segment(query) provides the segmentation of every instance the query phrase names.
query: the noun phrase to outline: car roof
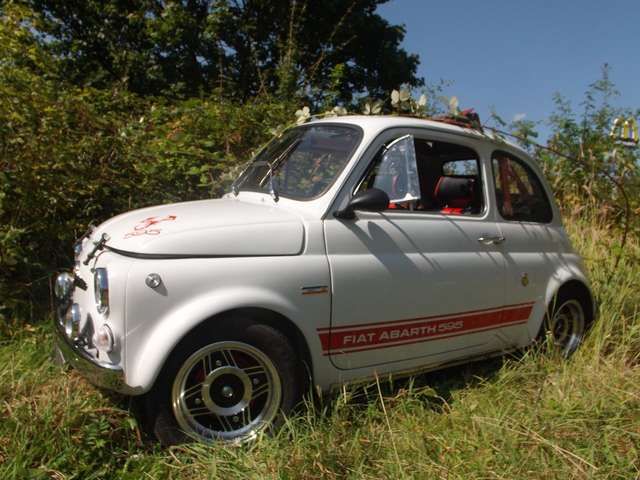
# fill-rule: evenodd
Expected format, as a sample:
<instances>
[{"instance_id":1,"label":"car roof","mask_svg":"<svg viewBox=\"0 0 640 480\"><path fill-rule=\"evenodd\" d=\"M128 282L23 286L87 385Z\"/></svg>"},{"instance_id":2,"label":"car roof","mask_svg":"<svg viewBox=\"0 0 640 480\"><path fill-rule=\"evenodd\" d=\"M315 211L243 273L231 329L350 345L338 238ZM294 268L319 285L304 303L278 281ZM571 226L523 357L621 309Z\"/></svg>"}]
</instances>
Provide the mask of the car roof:
<instances>
[{"instance_id":1,"label":"car roof","mask_svg":"<svg viewBox=\"0 0 640 480\"><path fill-rule=\"evenodd\" d=\"M343 116L326 117L319 119L313 119L306 124L341 123L360 126L367 134L376 134L385 129L396 127L423 128L460 135L490 142L499 147L507 146L519 152L521 155L533 160L529 154L518 145L501 137L497 137L494 133L488 130L482 132L476 129L464 127L432 119L428 119L408 116L394 115L347 115Z\"/></svg>"}]
</instances>

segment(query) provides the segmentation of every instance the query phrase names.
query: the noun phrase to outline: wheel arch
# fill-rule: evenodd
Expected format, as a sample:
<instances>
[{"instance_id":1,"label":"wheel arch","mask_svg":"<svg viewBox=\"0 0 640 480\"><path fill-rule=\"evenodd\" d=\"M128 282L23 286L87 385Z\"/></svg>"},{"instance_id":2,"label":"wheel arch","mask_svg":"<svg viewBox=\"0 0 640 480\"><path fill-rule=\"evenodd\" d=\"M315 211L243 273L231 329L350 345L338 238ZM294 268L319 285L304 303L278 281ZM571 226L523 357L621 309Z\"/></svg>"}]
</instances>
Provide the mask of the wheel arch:
<instances>
[{"instance_id":1,"label":"wheel arch","mask_svg":"<svg viewBox=\"0 0 640 480\"><path fill-rule=\"evenodd\" d=\"M128 348L129 353L137 352L133 358L128 355L126 375L127 384L136 385L142 394L151 389L168 360L178 347L194 335L198 335L220 327L220 323L233 316L241 315L272 327L285 335L301 358L303 364L305 380L313 380L313 359L308 338L294 320L296 310L284 299L277 298L272 292L243 292L242 298L236 295L232 301L229 296L216 296L218 300L225 297L225 301L216 301L212 299L197 299L159 320L145 336L145 341L137 348Z\"/></svg>"},{"instance_id":2,"label":"wheel arch","mask_svg":"<svg viewBox=\"0 0 640 480\"><path fill-rule=\"evenodd\" d=\"M536 323L533 324L530 330L531 338L536 338L540 333L543 326L545 315L559 293L568 289L576 289L580 294L584 296L585 303L589 308L588 314L591 323L595 320L597 313L595 299L591 290L589 281L581 265L581 263L572 259L566 259L566 263L555 271L546 285L546 290L544 294L544 308Z\"/></svg>"},{"instance_id":3,"label":"wheel arch","mask_svg":"<svg viewBox=\"0 0 640 480\"><path fill-rule=\"evenodd\" d=\"M590 289L586 283L576 278L572 278L562 283L557 289L554 295L551 299L551 301L564 292L573 292L582 298L587 309L587 317L590 325L596 318L596 305L594 297Z\"/></svg>"},{"instance_id":4,"label":"wheel arch","mask_svg":"<svg viewBox=\"0 0 640 480\"><path fill-rule=\"evenodd\" d=\"M298 355L302 365L304 377L311 386L313 377L313 361L306 338L296 323L283 314L271 309L263 307L243 306L222 311L204 319L181 337L175 344L173 348L166 358L165 363L177 349L193 335L205 335L213 329L218 327L221 322L229 321L235 317L245 318L270 327L285 335Z\"/></svg>"}]
</instances>

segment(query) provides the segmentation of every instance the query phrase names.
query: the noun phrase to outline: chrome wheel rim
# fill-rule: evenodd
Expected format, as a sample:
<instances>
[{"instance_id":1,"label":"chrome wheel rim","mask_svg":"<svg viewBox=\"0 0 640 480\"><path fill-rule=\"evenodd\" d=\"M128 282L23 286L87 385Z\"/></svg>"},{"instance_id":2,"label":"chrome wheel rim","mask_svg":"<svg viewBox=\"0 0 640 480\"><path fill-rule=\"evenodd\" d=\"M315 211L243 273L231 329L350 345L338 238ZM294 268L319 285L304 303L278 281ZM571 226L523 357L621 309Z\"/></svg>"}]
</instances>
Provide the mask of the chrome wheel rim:
<instances>
[{"instance_id":1,"label":"chrome wheel rim","mask_svg":"<svg viewBox=\"0 0 640 480\"><path fill-rule=\"evenodd\" d=\"M175 417L181 429L189 436L199 441L219 441L238 442L252 439L272 422L277 415L281 397L281 387L280 378L273 362L262 352L253 346L240 342L224 341L209 345L197 351L186 360L176 375L172 389L172 406Z\"/></svg>"},{"instance_id":2,"label":"chrome wheel rim","mask_svg":"<svg viewBox=\"0 0 640 480\"><path fill-rule=\"evenodd\" d=\"M585 333L585 317L583 308L579 301L573 299L565 302L556 309L550 324L549 329L554 345L558 348L565 357L571 355L578 347L582 341Z\"/></svg>"}]
</instances>

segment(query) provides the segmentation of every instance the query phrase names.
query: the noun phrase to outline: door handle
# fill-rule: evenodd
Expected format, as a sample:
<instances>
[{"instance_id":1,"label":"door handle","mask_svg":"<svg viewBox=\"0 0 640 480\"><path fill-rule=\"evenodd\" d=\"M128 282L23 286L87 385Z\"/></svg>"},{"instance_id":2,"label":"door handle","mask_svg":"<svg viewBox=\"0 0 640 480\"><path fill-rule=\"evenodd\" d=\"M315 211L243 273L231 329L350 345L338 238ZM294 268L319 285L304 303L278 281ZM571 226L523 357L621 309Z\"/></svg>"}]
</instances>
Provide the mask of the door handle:
<instances>
[{"instance_id":1,"label":"door handle","mask_svg":"<svg viewBox=\"0 0 640 480\"><path fill-rule=\"evenodd\" d=\"M478 242L479 242L485 245L495 245L503 243L506 240L504 236L484 236L484 235L478 238Z\"/></svg>"}]
</instances>

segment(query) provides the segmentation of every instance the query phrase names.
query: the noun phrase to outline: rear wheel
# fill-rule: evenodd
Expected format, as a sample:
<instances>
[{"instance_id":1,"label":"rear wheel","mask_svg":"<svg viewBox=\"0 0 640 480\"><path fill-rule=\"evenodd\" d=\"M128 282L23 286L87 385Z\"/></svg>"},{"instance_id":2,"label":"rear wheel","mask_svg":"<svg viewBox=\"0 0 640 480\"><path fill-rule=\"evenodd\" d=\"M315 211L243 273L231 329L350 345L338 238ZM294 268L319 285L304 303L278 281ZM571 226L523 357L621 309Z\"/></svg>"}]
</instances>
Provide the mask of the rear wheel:
<instances>
[{"instance_id":1,"label":"rear wheel","mask_svg":"<svg viewBox=\"0 0 640 480\"><path fill-rule=\"evenodd\" d=\"M216 336L193 335L182 343L172 355L155 386L147 397L147 410L150 415L153 432L163 445L169 445L191 440L206 442L220 441L237 443L251 440L264 431L278 426L293 408L300 398L299 364L296 354L286 336L269 326L246 321L233 321L221 326L216 324L216 330L225 331L224 339Z\"/></svg>"},{"instance_id":2,"label":"rear wheel","mask_svg":"<svg viewBox=\"0 0 640 480\"><path fill-rule=\"evenodd\" d=\"M588 310L582 295L572 289L567 289L566 291L562 291L558 294L550 308L545 320L545 332L548 340L553 346L563 357L567 358L573 354L583 342L587 332L591 319L587 315Z\"/></svg>"}]
</instances>

